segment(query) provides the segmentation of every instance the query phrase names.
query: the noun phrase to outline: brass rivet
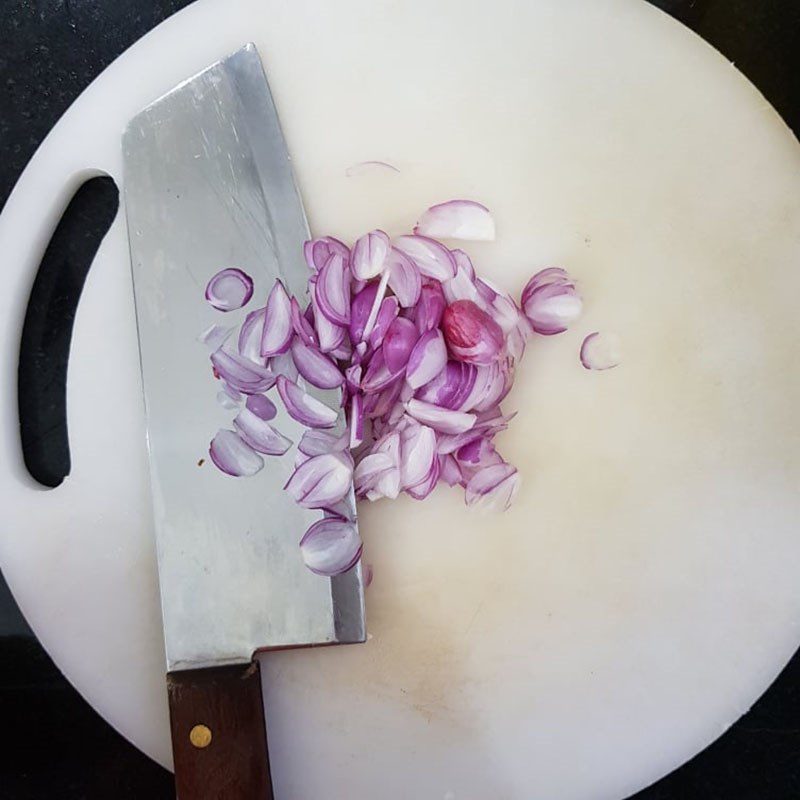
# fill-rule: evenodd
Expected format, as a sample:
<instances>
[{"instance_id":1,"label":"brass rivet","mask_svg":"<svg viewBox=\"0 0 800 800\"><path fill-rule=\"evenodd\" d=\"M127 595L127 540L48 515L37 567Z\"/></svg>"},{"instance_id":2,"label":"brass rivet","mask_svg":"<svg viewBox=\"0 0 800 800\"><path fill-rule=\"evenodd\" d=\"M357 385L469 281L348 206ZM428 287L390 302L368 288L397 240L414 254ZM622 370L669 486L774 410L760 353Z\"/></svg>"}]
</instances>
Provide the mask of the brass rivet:
<instances>
[{"instance_id":1,"label":"brass rivet","mask_svg":"<svg viewBox=\"0 0 800 800\"><path fill-rule=\"evenodd\" d=\"M189 734L189 738L191 743L195 748L202 749L210 745L212 738L212 732L206 725L198 724L192 728Z\"/></svg>"}]
</instances>

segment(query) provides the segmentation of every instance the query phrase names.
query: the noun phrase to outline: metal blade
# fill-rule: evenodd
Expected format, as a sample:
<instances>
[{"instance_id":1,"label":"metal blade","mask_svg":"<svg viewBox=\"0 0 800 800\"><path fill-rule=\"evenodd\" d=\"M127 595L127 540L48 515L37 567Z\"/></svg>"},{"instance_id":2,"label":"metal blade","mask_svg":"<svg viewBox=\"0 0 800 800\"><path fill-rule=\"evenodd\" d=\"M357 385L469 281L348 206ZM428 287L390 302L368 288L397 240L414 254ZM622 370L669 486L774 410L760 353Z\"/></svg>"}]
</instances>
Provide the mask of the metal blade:
<instances>
[{"instance_id":1,"label":"metal blade","mask_svg":"<svg viewBox=\"0 0 800 800\"><path fill-rule=\"evenodd\" d=\"M303 564L298 544L303 532L322 514L300 508L282 488L293 470L294 448L283 458L265 456L266 466L252 478L224 476L207 458L208 444L219 428L230 428L234 412L224 410L215 399L220 386L212 374L208 351L196 338L212 324L234 325L249 311L262 306L276 278L281 278L290 292L304 298L308 273L301 251L308 229L277 115L258 53L249 45L180 85L136 116L123 134L125 193L145 400L153 502L168 669L176 670L249 661L257 649L364 641L366 632L360 567L330 580L311 573ZM253 277L257 292L244 311L221 314L206 304L203 291L210 277L225 266L238 266ZM305 429L281 411L273 424L297 444ZM327 404L338 408L338 393L316 392Z\"/></svg>"}]
</instances>

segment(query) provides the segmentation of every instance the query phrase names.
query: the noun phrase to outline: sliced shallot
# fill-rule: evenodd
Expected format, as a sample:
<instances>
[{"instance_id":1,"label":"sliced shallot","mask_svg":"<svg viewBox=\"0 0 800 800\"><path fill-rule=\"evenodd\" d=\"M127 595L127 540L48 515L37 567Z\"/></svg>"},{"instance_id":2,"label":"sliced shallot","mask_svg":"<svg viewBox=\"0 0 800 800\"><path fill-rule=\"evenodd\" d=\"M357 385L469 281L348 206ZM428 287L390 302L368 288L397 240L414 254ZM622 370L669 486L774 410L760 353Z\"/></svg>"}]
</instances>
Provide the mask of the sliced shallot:
<instances>
[{"instance_id":1,"label":"sliced shallot","mask_svg":"<svg viewBox=\"0 0 800 800\"><path fill-rule=\"evenodd\" d=\"M406 379L409 385L415 389L419 388L430 382L446 369L447 361L447 349L441 331L437 329L428 331L421 336L414 346L409 356L406 371Z\"/></svg>"},{"instance_id":2,"label":"sliced shallot","mask_svg":"<svg viewBox=\"0 0 800 800\"><path fill-rule=\"evenodd\" d=\"M277 379L277 388L288 414L294 419L307 427L320 428L329 428L334 427L338 419L338 412L332 409L320 401L305 392L295 383L280 375Z\"/></svg>"},{"instance_id":3,"label":"sliced shallot","mask_svg":"<svg viewBox=\"0 0 800 800\"><path fill-rule=\"evenodd\" d=\"M495 223L489 210L481 204L471 200L452 200L430 207L422 216L414 229L415 233L434 238L456 239L478 241L493 241L495 237Z\"/></svg>"},{"instance_id":4,"label":"sliced shallot","mask_svg":"<svg viewBox=\"0 0 800 800\"><path fill-rule=\"evenodd\" d=\"M586 369L600 371L614 368L620 364L622 359L621 352L621 339L616 333L607 333L595 332L588 335L583 341L580 352L580 359L582 364Z\"/></svg>"},{"instance_id":5,"label":"sliced shallot","mask_svg":"<svg viewBox=\"0 0 800 800\"><path fill-rule=\"evenodd\" d=\"M300 541L300 549L304 563L313 572L324 577L332 577L343 574L353 568L361 557L363 546L355 524L349 521L332 517L318 521L310 527Z\"/></svg>"},{"instance_id":6,"label":"sliced shallot","mask_svg":"<svg viewBox=\"0 0 800 800\"><path fill-rule=\"evenodd\" d=\"M391 246L389 237L384 231L376 230L361 237L355 244L353 248L350 268L354 277L360 281L368 281L382 274Z\"/></svg>"},{"instance_id":7,"label":"sliced shallot","mask_svg":"<svg viewBox=\"0 0 800 800\"><path fill-rule=\"evenodd\" d=\"M473 414L444 408L412 398L406 405L407 412L418 421L433 428L441 433L450 434L458 434L469 430L475 423L477 417Z\"/></svg>"},{"instance_id":8,"label":"sliced shallot","mask_svg":"<svg viewBox=\"0 0 800 800\"><path fill-rule=\"evenodd\" d=\"M256 474L264 467L264 459L234 431L223 429L216 434L209 447L209 454L214 464L223 472L234 477L248 477Z\"/></svg>"},{"instance_id":9,"label":"sliced shallot","mask_svg":"<svg viewBox=\"0 0 800 800\"><path fill-rule=\"evenodd\" d=\"M239 268L226 268L215 274L209 281L204 295L211 306L220 311L227 312L239 309L248 303L253 294L254 287L252 278Z\"/></svg>"},{"instance_id":10,"label":"sliced shallot","mask_svg":"<svg viewBox=\"0 0 800 800\"><path fill-rule=\"evenodd\" d=\"M246 407L238 413L233 423L237 431L243 440L257 452L274 456L280 456L287 452L292 445L292 441L280 433L267 421Z\"/></svg>"},{"instance_id":11,"label":"sliced shallot","mask_svg":"<svg viewBox=\"0 0 800 800\"><path fill-rule=\"evenodd\" d=\"M285 352L289 347L293 332L291 314L291 301L281 281L277 280L270 293L265 310L260 352L262 356L269 357Z\"/></svg>"},{"instance_id":12,"label":"sliced shallot","mask_svg":"<svg viewBox=\"0 0 800 800\"><path fill-rule=\"evenodd\" d=\"M309 383L318 388L325 389L332 389L342 385L344 377L339 369L332 359L314 346L306 344L300 337L294 336L291 347L291 353L298 371Z\"/></svg>"},{"instance_id":13,"label":"sliced shallot","mask_svg":"<svg viewBox=\"0 0 800 800\"><path fill-rule=\"evenodd\" d=\"M476 472L466 485L465 498L468 506L487 511L506 510L510 507L519 489L520 477L516 468L512 464L503 463L485 467Z\"/></svg>"},{"instance_id":14,"label":"sliced shallot","mask_svg":"<svg viewBox=\"0 0 800 800\"><path fill-rule=\"evenodd\" d=\"M444 245L433 239L418 235L410 235L397 238L394 244L396 248L414 262L423 275L439 281L445 281L455 276L456 272L456 263L451 253Z\"/></svg>"},{"instance_id":15,"label":"sliced shallot","mask_svg":"<svg viewBox=\"0 0 800 800\"><path fill-rule=\"evenodd\" d=\"M222 348L211 354L210 358L216 374L229 386L236 390L245 394L259 394L272 388L276 381L276 377L271 370L252 361L238 353L231 352Z\"/></svg>"},{"instance_id":16,"label":"sliced shallot","mask_svg":"<svg viewBox=\"0 0 800 800\"><path fill-rule=\"evenodd\" d=\"M298 504L306 508L324 508L338 503L351 490L353 475L352 458L346 453L328 453L311 457L297 467L284 488Z\"/></svg>"}]
</instances>

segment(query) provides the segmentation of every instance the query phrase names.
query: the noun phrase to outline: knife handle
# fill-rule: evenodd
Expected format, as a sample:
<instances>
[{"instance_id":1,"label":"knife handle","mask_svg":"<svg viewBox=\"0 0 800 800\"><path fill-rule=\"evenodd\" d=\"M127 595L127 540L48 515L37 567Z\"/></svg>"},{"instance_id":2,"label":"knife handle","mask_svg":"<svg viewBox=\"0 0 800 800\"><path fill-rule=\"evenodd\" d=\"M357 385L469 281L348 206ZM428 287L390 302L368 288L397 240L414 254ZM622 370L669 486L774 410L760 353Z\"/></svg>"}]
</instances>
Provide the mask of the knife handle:
<instances>
[{"instance_id":1,"label":"knife handle","mask_svg":"<svg viewBox=\"0 0 800 800\"><path fill-rule=\"evenodd\" d=\"M178 800L274 800L269 765L259 663L255 661L251 664L168 673L167 680L176 787Z\"/></svg>"}]
</instances>

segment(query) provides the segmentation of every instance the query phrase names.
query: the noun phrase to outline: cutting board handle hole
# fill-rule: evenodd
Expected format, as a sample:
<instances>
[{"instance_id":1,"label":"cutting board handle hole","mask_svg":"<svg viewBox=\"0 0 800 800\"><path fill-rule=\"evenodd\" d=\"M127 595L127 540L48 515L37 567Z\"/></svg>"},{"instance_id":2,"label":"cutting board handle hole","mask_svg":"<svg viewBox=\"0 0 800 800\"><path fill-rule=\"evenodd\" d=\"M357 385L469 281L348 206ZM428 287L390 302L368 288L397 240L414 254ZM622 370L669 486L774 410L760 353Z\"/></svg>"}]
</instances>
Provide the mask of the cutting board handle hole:
<instances>
[{"instance_id":1,"label":"cutting board handle hole","mask_svg":"<svg viewBox=\"0 0 800 800\"><path fill-rule=\"evenodd\" d=\"M72 330L78 304L88 271L102 240L113 222L119 208L119 192L112 177L91 177L78 188L66 208L49 242L35 277L26 311L21 338L18 371L18 400L21 440L24 461L29 474L41 485L52 488L59 486L71 470L66 413L66 380Z\"/></svg>"}]
</instances>

